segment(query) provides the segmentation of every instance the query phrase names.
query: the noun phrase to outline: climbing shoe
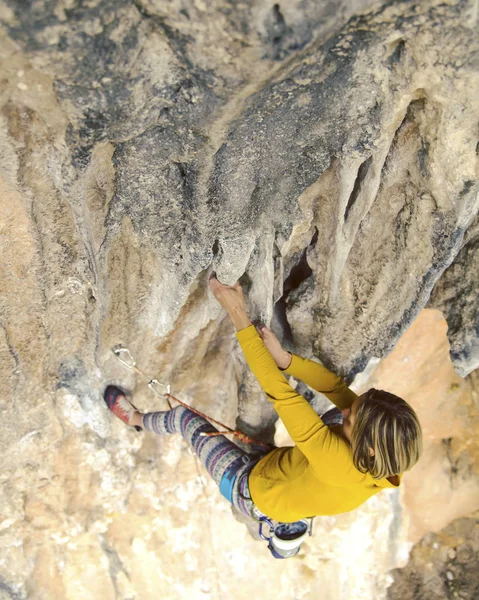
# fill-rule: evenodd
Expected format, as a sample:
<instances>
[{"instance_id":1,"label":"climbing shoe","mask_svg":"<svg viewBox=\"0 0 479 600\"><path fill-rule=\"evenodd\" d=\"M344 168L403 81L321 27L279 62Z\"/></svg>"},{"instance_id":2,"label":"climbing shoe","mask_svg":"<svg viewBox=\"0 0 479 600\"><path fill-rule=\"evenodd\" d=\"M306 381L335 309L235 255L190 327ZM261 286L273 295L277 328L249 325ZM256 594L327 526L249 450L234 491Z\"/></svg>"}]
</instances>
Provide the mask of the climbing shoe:
<instances>
[{"instance_id":1,"label":"climbing shoe","mask_svg":"<svg viewBox=\"0 0 479 600\"><path fill-rule=\"evenodd\" d=\"M136 408L126 397L126 393L116 386L108 385L104 392L104 399L109 409L120 419L125 423L129 425L132 418L135 412ZM137 431L142 431L142 428L138 426L134 426Z\"/></svg>"}]
</instances>

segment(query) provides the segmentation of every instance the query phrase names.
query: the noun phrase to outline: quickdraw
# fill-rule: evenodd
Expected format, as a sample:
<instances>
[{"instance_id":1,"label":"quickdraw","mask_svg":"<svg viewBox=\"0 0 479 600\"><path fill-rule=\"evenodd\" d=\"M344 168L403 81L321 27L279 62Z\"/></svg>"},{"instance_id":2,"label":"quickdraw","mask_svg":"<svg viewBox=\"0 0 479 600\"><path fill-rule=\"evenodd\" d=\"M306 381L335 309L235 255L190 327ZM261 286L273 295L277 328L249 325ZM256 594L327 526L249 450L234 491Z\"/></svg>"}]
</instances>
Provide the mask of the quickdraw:
<instances>
[{"instance_id":1,"label":"quickdraw","mask_svg":"<svg viewBox=\"0 0 479 600\"><path fill-rule=\"evenodd\" d=\"M253 439L243 432L231 428L194 408L171 394L171 386L161 382L154 378L150 378L137 367L135 361L128 348L120 346L112 350L119 361L126 367L136 372L147 384L150 389L168 403L169 409L173 408L171 401L174 401L216 425L220 426L224 430L215 432L206 432L200 433L201 436L214 437L214 436L231 434L238 438L242 442L259 446L270 449L270 445ZM166 393L159 392L158 385L167 390Z\"/></svg>"}]
</instances>

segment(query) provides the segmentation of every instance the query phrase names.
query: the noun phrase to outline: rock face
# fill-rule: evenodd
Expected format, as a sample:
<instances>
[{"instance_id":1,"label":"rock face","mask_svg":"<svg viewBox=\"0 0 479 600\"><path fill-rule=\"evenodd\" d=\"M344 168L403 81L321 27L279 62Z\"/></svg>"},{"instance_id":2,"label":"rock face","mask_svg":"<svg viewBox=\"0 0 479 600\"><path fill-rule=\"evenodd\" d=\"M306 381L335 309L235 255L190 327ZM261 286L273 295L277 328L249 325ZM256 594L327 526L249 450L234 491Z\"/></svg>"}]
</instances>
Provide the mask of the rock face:
<instances>
[{"instance_id":1,"label":"rock face","mask_svg":"<svg viewBox=\"0 0 479 600\"><path fill-rule=\"evenodd\" d=\"M115 382L135 391L139 406L152 402L147 389L118 362L110 350L119 344L127 345L144 370L167 382L196 406L264 438L272 437L275 417L241 358L230 327L206 289L211 269L227 284L242 276L252 316L270 322L282 339L301 353L318 358L350 380L373 357L383 357L428 301L448 318L452 361L463 376L478 366L477 254L479 81L476 2L390 2L369 8L370 2L291 0L285 6L261 0L232 3L226 0L68 0L0 1L0 251L0 368L3 543L1 597L134 597L130 569L142 573L143 562L131 563L127 574L106 533L112 522L143 558L167 538L165 523L135 538L135 519L123 530L117 517L134 500L138 488L161 510L164 500L158 482L168 485L152 467L151 455L168 447L166 441L149 442L115 427L100 398L106 382ZM82 562L104 569L96 591L71 583L58 594L50 581L84 581L77 570ZM53 542L63 549L67 539L78 562L59 558ZM148 567L166 574L163 559L152 559ZM38 582L38 594L25 583L29 577ZM177 454L169 466L182 470ZM180 486L173 494L192 496Z\"/></svg>"},{"instance_id":2,"label":"rock face","mask_svg":"<svg viewBox=\"0 0 479 600\"><path fill-rule=\"evenodd\" d=\"M413 600L424 598L431 600L441 600L447 598L457 598L465 600L472 600L478 597L479 591L479 583L477 575L477 562L479 555L479 513L470 517L458 520L436 534L430 534L414 547L408 567L394 574L394 583L391 587L388 596L388 600L397 600L407 598Z\"/></svg>"},{"instance_id":3,"label":"rock face","mask_svg":"<svg viewBox=\"0 0 479 600\"><path fill-rule=\"evenodd\" d=\"M479 221L476 217L475 227L471 227L465 238L466 242L451 266L446 270L434 289L429 304L440 308L447 320L449 328L448 333L451 344L451 356L458 372L464 376L473 370L477 364L476 359L477 355L479 323L478 296L471 279L468 274L479 272ZM466 328L462 326L465 322L469 324Z\"/></svg>"}]
</instances>

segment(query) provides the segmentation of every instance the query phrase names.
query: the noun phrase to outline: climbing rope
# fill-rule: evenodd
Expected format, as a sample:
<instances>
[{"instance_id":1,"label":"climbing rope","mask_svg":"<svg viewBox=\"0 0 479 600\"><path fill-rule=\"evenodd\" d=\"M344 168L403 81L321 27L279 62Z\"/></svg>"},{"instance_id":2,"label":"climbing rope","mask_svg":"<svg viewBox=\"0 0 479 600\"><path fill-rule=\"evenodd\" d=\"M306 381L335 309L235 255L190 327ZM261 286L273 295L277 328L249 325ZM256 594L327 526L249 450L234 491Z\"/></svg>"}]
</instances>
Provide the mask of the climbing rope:
<instances>
[{"instance_id":1,"label":"climbing rope","mask_svg":"<svg viewBox=\"0 0 479 600\"><path fill-rule=\"evenodd\" d=\"M211 437L230 434L236 437L241 441L248 444L253 444L270 449L269 445L253 439L243 432L237 429L233 429L194 408L171 394L171 386L161 382L154 378L150 378L137 367L135 361L128 348L119 346L113 349L113 352L117 358L123 365L137 373L143 380L147 382L149 388L168 403L169 409L172 409L171 400L181 405L216 425L220 426L224 430L213 432L201 432L200 436ZM158 387L166 389L166 393L161 393Z\"/></svg>"}]
</instances>

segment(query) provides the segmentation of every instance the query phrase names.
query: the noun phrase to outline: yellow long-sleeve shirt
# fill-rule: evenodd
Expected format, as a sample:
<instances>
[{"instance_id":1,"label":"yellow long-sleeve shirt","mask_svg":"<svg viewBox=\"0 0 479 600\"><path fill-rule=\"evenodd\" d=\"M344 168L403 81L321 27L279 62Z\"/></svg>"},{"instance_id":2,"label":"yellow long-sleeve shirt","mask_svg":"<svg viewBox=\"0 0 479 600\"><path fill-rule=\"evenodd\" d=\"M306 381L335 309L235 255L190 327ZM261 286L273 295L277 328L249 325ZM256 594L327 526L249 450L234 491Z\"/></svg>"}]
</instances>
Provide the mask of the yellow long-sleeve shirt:
<instances>
[{"instance_id":1,"label":"yellow long-sleeve shirt","mask_svg":"<svg viewBox=\"0 0 479 600\"><path fill-rule=\"evenodd\" d=\"M284 424L296 446L275 449L258 462L249 476L249 487L253 502L263 513L278 521L291 522L307 517L343 513L354 509L383 488L392 488L396 487L386 479L376 480L368 473L362 473L354 467L351 448L346 440L329 429L305 399L290 386L283 373L291 375L324 394L341 409L350 407L357 395L337 376L318 363L293 355L291 364L285 372L280 371L253 325L237 332L237 336L249 365Z\"/></svg>"}]
</instances>

